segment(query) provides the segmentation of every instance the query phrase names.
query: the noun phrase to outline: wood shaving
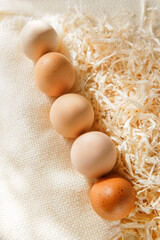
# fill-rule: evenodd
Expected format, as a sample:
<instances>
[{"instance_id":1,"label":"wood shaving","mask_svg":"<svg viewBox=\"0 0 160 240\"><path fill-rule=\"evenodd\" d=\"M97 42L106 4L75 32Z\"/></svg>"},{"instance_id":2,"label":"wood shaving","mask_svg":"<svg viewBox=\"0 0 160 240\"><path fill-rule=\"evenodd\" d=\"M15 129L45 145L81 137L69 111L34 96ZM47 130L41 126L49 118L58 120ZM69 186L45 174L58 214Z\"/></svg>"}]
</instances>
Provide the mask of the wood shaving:
<instances>
[{"instance_id":1,"label":"wood shaving","mask_svg":"<svg viewBox=\"0 0 160 240\"><path fill-rule=\"evenodd\" d=\"M106 20L108 19L99 20L82 14L77 11L64 15L58 15L53 17L47 16L43 18L55 27L61 39L60 48L60 52L64 54L70 58L74 65L77 73L77 81L73 91L81 94L88 98L94 107L95 115L95 122L94 129L102 131L108 134L116 144L118 152L118 160L115 169L116 170L132 181L137 194L136 206L128 218L121 220L122 235L120 239L126 240L131 239L160 239L160 142L160 72L160 29L156 28L155 13L154 9L148 9L149 15L145 17L145 8L143 11L139 26L137 26L130 21L125 24L125 26L113 25Z\"/></svg>"}]
</instances>

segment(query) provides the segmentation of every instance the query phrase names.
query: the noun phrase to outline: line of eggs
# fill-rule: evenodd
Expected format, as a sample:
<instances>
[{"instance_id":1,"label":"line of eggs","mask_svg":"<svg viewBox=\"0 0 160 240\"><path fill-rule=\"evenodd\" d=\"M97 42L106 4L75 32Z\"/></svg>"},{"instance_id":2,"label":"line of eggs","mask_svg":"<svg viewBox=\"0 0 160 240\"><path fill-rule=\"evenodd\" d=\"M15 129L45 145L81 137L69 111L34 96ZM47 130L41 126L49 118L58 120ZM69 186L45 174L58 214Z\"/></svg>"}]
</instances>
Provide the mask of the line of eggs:
<instances>
[{"instance_id":1,"label":"line of eggs","mask_svg":"<svg viewBox=\"0 0 160 240\"><path fill-rule=\"evenodd\" d=\"M57 33L53 27L44 21L38 20L30 22L25 25L20 34L20 38L23 52L29 58L36 63L34 74L37 85L41 91L49 96L58 97L53 104L50 111L50 120L53 127L58 133L67 138L76 138L71 149L71 161L76 170L88 178L98 178L109 173L107 177L99 179L92 187L90 193L90 199L92 206L96 213L105 219L115 221L128 216L134 206L135 198L135 191L129 181L117 174L110 173L116 162L117 156L116 148L112 140L104 133L97 131L92 131L88 132L92 127L94 120L94 112L91 103L84 97L78 94L68 93L74 85L75 79L75 71L73 66L69 59L63 55L57 52L59 45L59 38Z\"/></svg>"}]
</instances>

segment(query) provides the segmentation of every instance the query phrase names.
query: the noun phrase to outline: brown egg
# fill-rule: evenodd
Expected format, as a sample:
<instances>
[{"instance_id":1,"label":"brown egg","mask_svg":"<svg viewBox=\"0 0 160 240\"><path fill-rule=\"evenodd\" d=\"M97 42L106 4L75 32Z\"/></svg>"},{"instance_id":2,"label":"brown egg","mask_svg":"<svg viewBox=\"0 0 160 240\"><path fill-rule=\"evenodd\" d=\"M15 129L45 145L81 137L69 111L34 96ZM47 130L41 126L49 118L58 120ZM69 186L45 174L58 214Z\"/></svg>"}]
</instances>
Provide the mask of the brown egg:
<instances>
[{"instance_id":1,"label":"brown egg","mask_svg":"<svg viewBox=\"0 0 160 240\"><path fill-rule=\"evenodd\" d=\"M81 133L88 131L91 127L93 123L94 119L94 113L93 108L90 102L84 97L78 94L74 94L70 93L71 94L66 94L58 98L53 104L50 111L50 119L53 127L57 132L65 137L70 138L74 138L78 137Z\"/></svg>"},{"instance_id":2,"label":"brown egg","mask_svg":"<svg viewBox=\"0 0 160 240\"><path fill-rule=\"evenodd\" d=\"M36 61L43 55L49 52L53 52L58 50L59 42L59 40L58 35L53 27L47 23L41 20L33 20L35 21L31 21L25 25L20 34L20 38L22 49L25 55L29 58L34 61Z\"/></svg>"},{"instance_id":3,"label":"brown egg","mask_svg":"<svg viewBox=\"0 0 160 240\"><path fill-rule=\"evenodd\" d=\"M92 206L96 213L102 217L102 218L113 221L119 220L128 216L131 211L134 207L135 199L135 191L129 181L122 177L117 175L112 174L107 177L96 182L93 186L90 192L90 198Z\"/></svg>"},{"instance_id":4,"label":"brown egg","mask_svg":"<svg viewBox=\"0 0 160 240\"><path fill-rule=\"evenodd\" d=\"M71 160L73 165L76 169L79 172L89 178L96 178L101 176L110 172L116 163L117 153L115 146L112 140L105 134L101 132L96 131L93 131L86 133L78 137L73 144L71 150Z\"/></svg>"},{"instance_id":5,"label":"brown egg","mask_svg":"<svg viewBox=\"0 0 160 240\"><path fill-rule=\"evenodd\" d=\"M66 93L71 89L75 81L75 72L73 67L71 63L68 58L63 55L59 53L52 52L52 53L45 54L45 55L40 58L36 64L35 69L35 79L40 90L49 96L54 96L56 97Z\"/></svg>"}]
</instances>

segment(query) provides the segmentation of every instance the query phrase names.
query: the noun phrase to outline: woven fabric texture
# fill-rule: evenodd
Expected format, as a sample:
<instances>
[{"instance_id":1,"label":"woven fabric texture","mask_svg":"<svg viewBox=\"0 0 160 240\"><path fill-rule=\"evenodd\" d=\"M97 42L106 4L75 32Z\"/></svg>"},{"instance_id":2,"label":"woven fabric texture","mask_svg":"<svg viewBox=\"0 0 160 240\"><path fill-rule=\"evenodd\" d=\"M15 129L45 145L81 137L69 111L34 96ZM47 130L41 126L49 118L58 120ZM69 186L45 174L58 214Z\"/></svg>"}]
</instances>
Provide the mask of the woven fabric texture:
<instances>
[{"instance_id":1,"label":"woven fabric texture","mask_svg":"<svg viewBox=\"0 0 160 240\"><path fill-rule=\"evenodd\" d=\"M137 0L114 0L111 5L109 0L77 1L35 0L9 0L0 0L0 94L1 98L0 103L0 240L104 240L117 239L120 234L119 222L109 222L102 219L93 211L89 200L89 190L91 186L91 182L81 175L75 172L70 161L70 149L73 141L64 138L56 133L52 128L49 119L49 113L51 105L54 99L46 96L39 91L35 83L33 74L34 68L33 63L24 56L20 47L19 36L20 31L29 17L34 15L40 17L46 14L64 13L67 9L67 6L75 6L86 13L99 16L105 10L110 17L118 16L121 11L131 11L132 14L137 12L137 21L141 3ZM152 5L156 5L157 1L152 1Z\"/></svg>"}]
</instances>

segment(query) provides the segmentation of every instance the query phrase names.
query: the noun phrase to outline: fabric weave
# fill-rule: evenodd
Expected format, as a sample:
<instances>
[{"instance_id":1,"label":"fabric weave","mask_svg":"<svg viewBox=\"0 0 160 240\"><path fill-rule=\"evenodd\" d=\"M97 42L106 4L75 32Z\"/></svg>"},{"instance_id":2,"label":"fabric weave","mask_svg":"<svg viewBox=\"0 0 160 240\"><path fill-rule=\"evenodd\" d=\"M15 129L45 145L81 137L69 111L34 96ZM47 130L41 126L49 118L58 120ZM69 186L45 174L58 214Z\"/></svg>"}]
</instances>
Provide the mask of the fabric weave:
<instances>
[{"instance_id":1,"label":"fabric weave","mask_svg":"<svg viewBox=\"0 0 160 240\"><path fill-rule=\"evenodd\" d=\"M137 0L116 0L112 2L108 0L92 1L62 1L48 0L44 2L43 0L7 0L0 0L1 19L0 24L0 94L1 98L0 103L0 240L103 240L118 239L120 232L119 222L108 222L96 215L91 206L89 199L89 190L92 182L74 171L70 161L70 149L73 141L64 138L56 133L52 128L49 119L49 113L51 105L54 99L48 97L39 91L35 83L33 74L34 66L32 62L23 55L20 45L19 38L20 31L29 18L36 15L41 17L45 14L49 14L62 13L67 11L67 6L75 6L90 15L97 14L98 17L105 10L109 17L113 17L120 14L121 11L130 11L137 14L137 21L141 3ZM160 1L152 1L152 6L159 4L160 10Z\"/></svg>"}]
</instances>

